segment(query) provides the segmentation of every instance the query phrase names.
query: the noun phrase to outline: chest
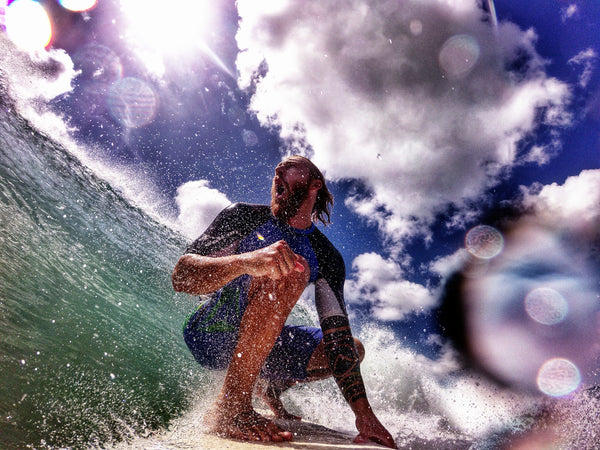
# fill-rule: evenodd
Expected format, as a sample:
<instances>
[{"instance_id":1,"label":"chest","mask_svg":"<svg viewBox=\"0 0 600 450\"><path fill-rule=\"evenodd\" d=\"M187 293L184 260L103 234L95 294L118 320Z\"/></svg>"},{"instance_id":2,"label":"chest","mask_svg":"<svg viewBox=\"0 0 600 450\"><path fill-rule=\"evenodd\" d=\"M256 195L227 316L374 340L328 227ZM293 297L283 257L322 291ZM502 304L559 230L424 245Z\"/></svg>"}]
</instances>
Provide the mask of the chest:
<instances>
[{"instance_id":1,"label":"chest","mask_svg":"<svg viewBox=\"0 0 600 450\"><path fill-rule=\"evenodd\" d=\"M309 237L310 232L303 232L303 230L295 230L288 227L283 229L275 220L270 220L255 229L240 242L237 253L244 253L266 247L278 241L282 240L286 241L294 253L303 256L308 262L311 272L310 282L314 282L317 279L319 271L319 263Z\"/></svg>"}]
</instances>

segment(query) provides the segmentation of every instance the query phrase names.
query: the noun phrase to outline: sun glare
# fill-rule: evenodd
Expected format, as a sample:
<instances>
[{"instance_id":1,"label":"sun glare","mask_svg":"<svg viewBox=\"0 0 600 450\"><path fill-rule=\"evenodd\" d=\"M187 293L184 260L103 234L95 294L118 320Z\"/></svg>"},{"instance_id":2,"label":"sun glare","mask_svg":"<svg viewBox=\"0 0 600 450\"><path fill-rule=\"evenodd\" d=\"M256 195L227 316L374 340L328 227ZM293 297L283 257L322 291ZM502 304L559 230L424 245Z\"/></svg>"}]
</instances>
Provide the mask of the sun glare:
<instances>
[{"instance_id":1,"label":"sun glare","mask_svg":"<svg viewBox=\"0 0 600 450\"><path fill-rule=\"evenodd\" d=\"M9 5L6 9L5 16L5 21L6 31L11 40L18 46L26 50L41 50L49 45L52 37L52 29L49 17L46 11L40 3L30 0L16 0Z\"/></svg>"},{"instance_id":2,"label":"sun glare","mask_svg":"<svg viewBox=\"0 0 600 450\"><path fill-rule=\"evenodd\" d=\"M128 22L125 34L134 46L139 49L141 57L149 69L155 72L164 72L169 61L173 64L181 64L187 56L193 56L195 52L200 51L210 56L213 61L216 57L207 47L205 41L211 30L211 26L216 19L214 8L208 0L174 0L167 2L152 0L128 0L121 3L121 8ZM224 67L217 57L217 62Z\"/></svg>"},{"instance_id":3,"label":"sun glare","mask_svg":"<svg viewBox=\"0 0 600 450\"><path fill-rule=\"evenodd\" d=\"M96 6L97 0L60 0L59 2L64 8L74 12L80 12L87 11L91 9Z\"/></svg>"}]
</instances>

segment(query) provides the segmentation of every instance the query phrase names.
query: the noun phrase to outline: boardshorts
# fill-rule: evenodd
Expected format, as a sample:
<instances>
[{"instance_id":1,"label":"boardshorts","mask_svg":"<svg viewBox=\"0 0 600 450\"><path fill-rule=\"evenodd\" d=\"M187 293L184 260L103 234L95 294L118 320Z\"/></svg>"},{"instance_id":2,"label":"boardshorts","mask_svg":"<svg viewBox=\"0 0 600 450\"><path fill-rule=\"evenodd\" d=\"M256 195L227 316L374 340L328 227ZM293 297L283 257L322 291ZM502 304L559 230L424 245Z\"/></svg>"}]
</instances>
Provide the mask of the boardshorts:
<instances>
[{"instance_id":1,"label":"boardshorts","mask_svg":"<svg viewBox=\"0 0 600 450\"><path fill-rule=\"evenodd\" d=\"M281 333L277 339L261 370L260 377L271 380L282 380L305 381L307 377L307 366L312 355L323 337L322 330L316 327L285 325ZM197 362L204 367L215 370L223 370L228 367L236 347L238 335L238 331L216 331L208 332L199 330L194 327L196 311L185 324L183 335L186 343Z\"/></svg>"}]
</instances>

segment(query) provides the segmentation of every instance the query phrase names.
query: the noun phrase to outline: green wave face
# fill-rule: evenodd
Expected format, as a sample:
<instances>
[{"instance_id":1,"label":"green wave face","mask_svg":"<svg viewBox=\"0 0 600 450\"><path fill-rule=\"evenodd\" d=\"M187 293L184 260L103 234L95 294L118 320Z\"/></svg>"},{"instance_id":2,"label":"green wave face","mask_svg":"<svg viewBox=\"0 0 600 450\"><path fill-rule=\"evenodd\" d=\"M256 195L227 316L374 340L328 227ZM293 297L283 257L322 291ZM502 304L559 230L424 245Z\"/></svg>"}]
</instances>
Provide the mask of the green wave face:
<instances>
[{"instance_id":1,"label":"green wave face","mask_svg":"<svg viewBox=\"0 0 600 450\"><path fill-rule=\"evenodd\" d=\"M174 296L169 275L185 244L183 239L133 206L65 150L37 132L25 121L8 111L11 105L4 105L0 114L0 448L45 447L78 447L103 444L165 425L186 407L190 392L203 382L203 375L186 349L181 336L180 324L193 299Z\"/></svg>"}]
</instances>

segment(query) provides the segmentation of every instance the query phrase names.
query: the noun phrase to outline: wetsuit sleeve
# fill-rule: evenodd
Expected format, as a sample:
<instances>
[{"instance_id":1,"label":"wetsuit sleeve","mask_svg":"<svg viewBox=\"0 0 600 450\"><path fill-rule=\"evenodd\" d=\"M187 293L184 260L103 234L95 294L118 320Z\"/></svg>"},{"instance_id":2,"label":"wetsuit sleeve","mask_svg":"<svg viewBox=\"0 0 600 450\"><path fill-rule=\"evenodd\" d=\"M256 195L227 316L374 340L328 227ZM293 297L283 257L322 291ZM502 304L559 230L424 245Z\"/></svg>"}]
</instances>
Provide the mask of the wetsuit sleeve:
<instances>
[{"instance_id":1,"label":"wetsuit sleeve","mask_svg":"<svg viewBox=\"0 0 600 450\"><path fill-rule=\"evenodd\" d=\"M204 256L223 256L235 253L241 240L253 230L257 225L267 220L270 216L270 210L268 206L258 205L253 205L242 203L236 203L221 211L204 233L198 238L187 248L186 253L198 254Z\"/></svg>"},{"instance_id":2,"label":"wetsuit sleeve","mask_svg":"<svg viewBox=\"0 0 600 450\"><path fill-rule=\"evenodd\" d=\"M345 279L345 266L342 257L329 241L324 238L318 244L315 240L313 244L319 262L320 274L315 284L315 300L323 334L324 349L333 375L345 399L350 403L367 396L360 370L359 357L351 331L343 296L343 291Z\"/></svg>"},{"instance_id":3,"label":"wetsuit sleeve","mask_svg":"<svg viewBox=\"0 0 600 450\"><path fill-rule=\"evenodd\" d=\"M330 368L334 378L347 402L352 403L361 398L366 398L366 393L363 380L360 371L360 367L359 358L349 324L348 318L344 316L331 316L322 321L321 325L323 332L323 339L325 352L328 358Z\"/></svg>"}]
</instances>

